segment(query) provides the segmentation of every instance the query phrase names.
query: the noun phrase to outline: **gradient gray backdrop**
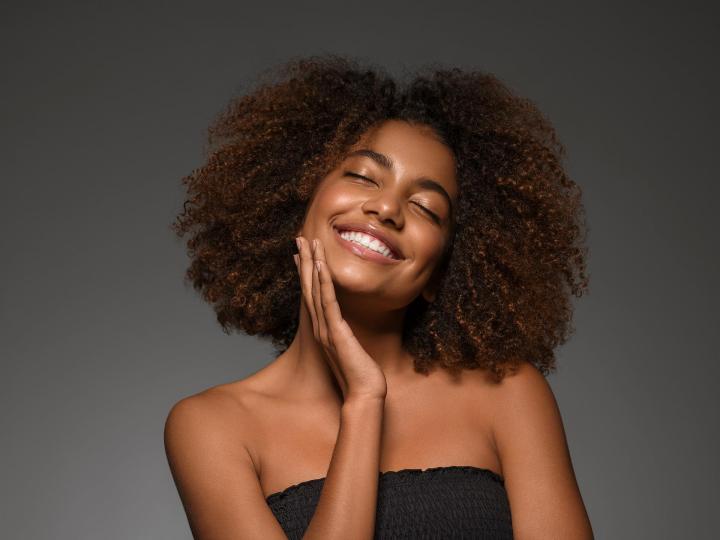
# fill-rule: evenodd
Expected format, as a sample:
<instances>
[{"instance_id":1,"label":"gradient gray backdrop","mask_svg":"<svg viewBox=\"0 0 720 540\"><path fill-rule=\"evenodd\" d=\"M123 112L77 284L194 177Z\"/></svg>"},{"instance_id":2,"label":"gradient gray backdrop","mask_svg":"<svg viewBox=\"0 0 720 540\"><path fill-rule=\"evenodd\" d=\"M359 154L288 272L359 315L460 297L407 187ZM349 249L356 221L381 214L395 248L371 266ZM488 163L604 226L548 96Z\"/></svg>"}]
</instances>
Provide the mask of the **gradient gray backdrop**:
<instances>
[{"instance_id":1,"label":"gradient gray backdrop","mask_svg":"<svg viewBox=\"0 0 720 540\"><path fill-rule=\"evenodd\" d=\"M717 330L718 268L716 207L718 202L717 12L700 4L655 3L640 4L508 2L464 4L448 2L314 4L125 2L102 6L97 2L4 4L0 8L2 199L0 247L0 353L2 358L0 536L11 539L188 539L190 532L165 459L162 432L167 411L179 399L213 385L244 377L271 360L271 345L243 335L223 335L211 309L181 280L188 259L168 227L184 200L180 178L202 163L206 127L233 95L262 70L297 54L345 53L386 66L392 72L434 62L492 71L519 93L534 100L553 121L567 149L570 172L583 189L590 228L591 293L577 302L574 338L559 350L559 371L549 377L562 412L578 482L598 539L714 538L718 533L718 359L710 331Z\"/></svg>"}]
</instances>

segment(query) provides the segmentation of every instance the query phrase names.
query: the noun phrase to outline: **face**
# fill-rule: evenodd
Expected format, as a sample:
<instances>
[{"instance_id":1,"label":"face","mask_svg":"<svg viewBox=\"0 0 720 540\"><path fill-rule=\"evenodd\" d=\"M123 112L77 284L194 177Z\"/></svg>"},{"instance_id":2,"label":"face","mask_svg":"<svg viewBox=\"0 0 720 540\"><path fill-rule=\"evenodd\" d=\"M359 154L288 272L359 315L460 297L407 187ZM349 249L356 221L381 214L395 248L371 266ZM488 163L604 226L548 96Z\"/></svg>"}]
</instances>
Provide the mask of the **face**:
<instances>
[{"instance_id":1,"label":"face","mask_svg":"<svg viewBox=\"0 0 720 540\"><path fill-rule=\"evenodd\" d=\"M333 278L338 298L359 295L370 297L387 309L398 309L406 306L421 293L431 301L437 276L434 271L442 259L443 252L450 240L457 198L455 161L451 150L436 138L430 128L397 120L389 120L365 134L348 152L342 162L319 183L308 208L301 234L309 241L318 237L325 248L327 266ZM362 245L375 238L379 240L367 246Z\"/></svg>"}]
</instances>

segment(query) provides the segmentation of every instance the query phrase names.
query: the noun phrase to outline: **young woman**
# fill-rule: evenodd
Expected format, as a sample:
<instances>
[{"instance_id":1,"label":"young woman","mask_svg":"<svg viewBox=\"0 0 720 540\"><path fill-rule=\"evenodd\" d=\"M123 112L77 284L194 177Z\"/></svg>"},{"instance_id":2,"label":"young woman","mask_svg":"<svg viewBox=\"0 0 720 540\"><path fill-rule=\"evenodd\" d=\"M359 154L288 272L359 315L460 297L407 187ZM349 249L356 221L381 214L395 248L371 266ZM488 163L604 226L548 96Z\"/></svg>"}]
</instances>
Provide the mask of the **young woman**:
<instances>
[{"instance_id":1,"label":"young woman","mask_svg":"<svg viewBox=\"0 0 720 540\"><path fill-rule=\"evenodd\" d=\"M235 99L211 127L208 162L184 179L190 196L174 227L179 236L190 233L188 278L214 308L221 327L271 339L280 353L270 364L245 379L222 384L183 399L172 407L165 426L165 444L170 467L196 540L296 538L451 538L592 539L591 527L573 471L560 413L546 377L555 367L554 348L569 338L573 296L586 290L584 224L580 190L561 167L562 149L550 124L530 102L515 96L491 74L450 69L429 70L402 84L383 72L334 55L291 61L247 95Z\"/></svg>"}]
</instances>

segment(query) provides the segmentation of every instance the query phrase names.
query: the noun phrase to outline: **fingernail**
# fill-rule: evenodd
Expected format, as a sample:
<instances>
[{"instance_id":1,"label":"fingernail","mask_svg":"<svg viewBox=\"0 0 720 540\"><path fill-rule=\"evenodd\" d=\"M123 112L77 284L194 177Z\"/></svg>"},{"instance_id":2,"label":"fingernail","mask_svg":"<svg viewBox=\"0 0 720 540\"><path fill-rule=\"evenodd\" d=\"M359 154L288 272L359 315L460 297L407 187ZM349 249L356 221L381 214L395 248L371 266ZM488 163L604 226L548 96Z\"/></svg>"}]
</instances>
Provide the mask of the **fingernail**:
<instances>
[{"instance_id":1,"label":"fingernail","mask_svg":"<svg viewBox=\"0 0 720 540\"><path fill-rule=\"evenodd\" d=\"M317 248L317 239L313 239L312 246L314 252Z\"/></svg>"},{"instance_id":2,"label":"fingernail","mask_svg":"<svg viewBox=\"0 0 720 540\"><path fill-rule=\"evenodd\" d=\"M295 238L295 241L299 251L301 249L301 245L300 238L298 237Z\"/></svg>"},{"instance_id":3,"label":"fingernail","mask_svg":"<svg viewBox=\"0 0 720 540\"><path fill-rule=\"evenodd\" d=\"M299 257L298 254L293 254L293 258L296 265L296 267L299 263L298 258Z\"/></svg>"},{"instance_id":4,"label":"fingernail","mask_svg":"<svg viewBox=\"0 0 720 540\"><path fill-rule=\"evenodd\" d=\"M316 268L319 272L321 268L321 260L320 262L319 260L315 262L315 263Z\"/></svg>"}]
</instances>

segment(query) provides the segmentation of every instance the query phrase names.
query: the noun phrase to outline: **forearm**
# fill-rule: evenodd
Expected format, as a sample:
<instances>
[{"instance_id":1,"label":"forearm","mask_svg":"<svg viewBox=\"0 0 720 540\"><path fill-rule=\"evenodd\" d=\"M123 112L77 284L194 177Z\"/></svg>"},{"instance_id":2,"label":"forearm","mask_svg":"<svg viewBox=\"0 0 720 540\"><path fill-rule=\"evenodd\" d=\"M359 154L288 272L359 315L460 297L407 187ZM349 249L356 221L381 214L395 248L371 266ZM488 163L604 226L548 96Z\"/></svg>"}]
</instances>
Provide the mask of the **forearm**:
<instances>
[{"instance_id":1,"label":"forearm","mask_svg":"<svg viewBox=\"0 0 720 540\"><path fill-rule=\"evenodd\" d=\"M328 471L314 515L303 538L308 539L372 539L374 534L379 468L380 449L385 399L374 398L347 402L342 406L339 432Z\"/></svg>"}]
</instances>

